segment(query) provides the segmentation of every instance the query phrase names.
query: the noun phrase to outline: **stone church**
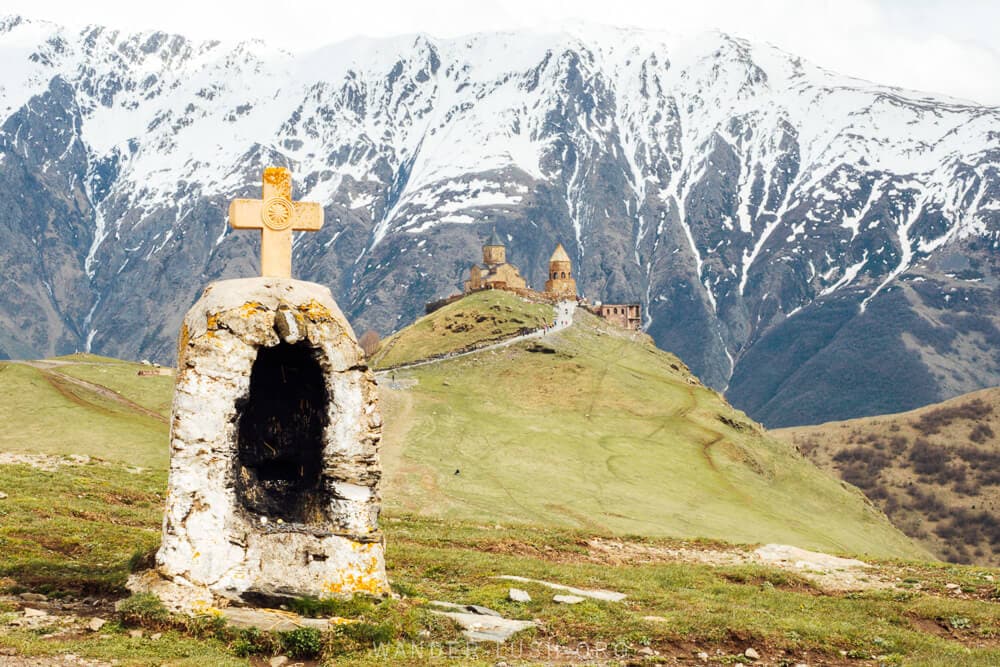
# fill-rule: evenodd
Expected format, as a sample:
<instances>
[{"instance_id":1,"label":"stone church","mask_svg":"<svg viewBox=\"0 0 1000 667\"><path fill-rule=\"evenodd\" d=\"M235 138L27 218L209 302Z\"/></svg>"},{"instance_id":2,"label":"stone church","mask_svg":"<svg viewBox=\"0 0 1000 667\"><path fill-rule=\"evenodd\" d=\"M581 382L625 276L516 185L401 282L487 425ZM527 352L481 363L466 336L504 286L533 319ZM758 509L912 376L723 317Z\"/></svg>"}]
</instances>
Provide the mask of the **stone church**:
<instances>
[{"instance_id":1,"label":"stone church","mask_svg":"<svg viewBox=\"0 0 1000 667\"><path fill-rule=\"evenodd\" d=\"M473 265L470 269L470 277L464 284L465 293L487 288L508 289L527 289L527 283L514 265L507 263L506 256L506 248L494 229L490 237L483 247L483 266Z\"/></svg>"},{"instance_id":2,"label":"stone church","mask_svg":"<svg viewBox=\"0 0 1000 667\"><path fill-rule=\"evenodd\" d=\"M562 244L558 244L549 261L549 277L545 284L545 293L575 298L578 294L575 279L573 278L571 261Z\"/></svg>"}]
</instances>

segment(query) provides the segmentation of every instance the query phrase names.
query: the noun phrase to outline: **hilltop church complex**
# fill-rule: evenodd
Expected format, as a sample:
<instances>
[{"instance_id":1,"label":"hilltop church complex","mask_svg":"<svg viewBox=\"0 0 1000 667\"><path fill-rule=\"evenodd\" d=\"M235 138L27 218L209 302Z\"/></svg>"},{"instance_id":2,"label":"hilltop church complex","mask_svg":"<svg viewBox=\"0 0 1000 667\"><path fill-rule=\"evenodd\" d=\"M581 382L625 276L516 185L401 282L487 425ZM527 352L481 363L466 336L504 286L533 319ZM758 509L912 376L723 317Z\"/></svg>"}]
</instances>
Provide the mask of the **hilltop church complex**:
<instances>
[{"instance_id":1,"label":"hilltop church complex","mask_svg":"<svg viewBox=\"0 0 1000 667\"><path fill-rule=\"evenodd\" d=\"M468 294L489 289L500 289L513 292L528 298L542 298L548 300L576 299L587 309L606 320L624 328L635 330L641 329L641 304L589 304L578 295L577 286L572 270L572 261L562 244L558 244L550 259L544 291L540 293L531 289L515 265L508 262L505 245L494 229L482 248L482 264L473 264L469 270L469 277L463 284L463 293L427 304L426 311L429 313Z\"/></svg>"}]
</instances>

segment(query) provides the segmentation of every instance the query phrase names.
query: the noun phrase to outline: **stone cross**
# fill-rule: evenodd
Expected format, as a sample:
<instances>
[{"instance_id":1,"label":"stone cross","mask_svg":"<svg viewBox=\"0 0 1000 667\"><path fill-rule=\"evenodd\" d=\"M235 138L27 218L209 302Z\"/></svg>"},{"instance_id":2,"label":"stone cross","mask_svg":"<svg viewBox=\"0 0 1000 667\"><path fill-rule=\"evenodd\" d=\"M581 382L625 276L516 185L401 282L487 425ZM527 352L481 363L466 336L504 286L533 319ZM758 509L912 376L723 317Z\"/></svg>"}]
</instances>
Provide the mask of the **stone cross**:
<instances>
[{"instance_id":1,"label":"stone cross","mask_svg":"<svg viewBox=\"0 0 1000 667\"><path fill-rule=\"evenodd\" d=\"M318 231L323 225L323 208L318 202L293 202L291 173L288 169L279 167L267 167L263 174L262 200L236 199L231 202L229 210L229 222L234 229L261 229L261 276L291 278L292 231Z\"/></svg>"}]
</instances>

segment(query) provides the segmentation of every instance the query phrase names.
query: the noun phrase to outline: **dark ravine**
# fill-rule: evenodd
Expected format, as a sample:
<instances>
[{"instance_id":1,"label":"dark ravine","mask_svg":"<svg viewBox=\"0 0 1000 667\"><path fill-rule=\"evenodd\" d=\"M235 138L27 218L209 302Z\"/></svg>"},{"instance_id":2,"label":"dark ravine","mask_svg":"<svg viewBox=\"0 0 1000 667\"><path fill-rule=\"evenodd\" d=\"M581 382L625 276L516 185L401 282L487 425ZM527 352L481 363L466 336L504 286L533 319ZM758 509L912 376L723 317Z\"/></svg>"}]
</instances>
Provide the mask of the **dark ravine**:
<instances>
[{"instance_id":1,"label":"dark ravine","mask_svg":"<svg viewBox=\"0 0 1000 667\"><path fill-rule=\"evenodd\" d=\"M332 46L318 53L290 56L256 44L197 43L161 33L125 34L97 27L77 32L15 18L0 19L0 46L13 44L0 64L0 228L0 357L31 358L86 349L113 356L171 362L181 315L209 280L256 274L255 235L227 231L225 209L231 197L259 196L259 171L268 164L289 166L296 176L296 196L323 202L327 225L295 244L296 275L329 285L355 328L387 334L421 314L424 303L457 290L490 227L509 240L509 256L535 287L544 284L547 256L560 241L573 258L579 286L591 300L639 300L646 308L648 333L733 402L770 427L904 410L1000 382L1000 110L841 78L781 52L716 33L684 38L607 28L543 36L485 34L452 41L413 36Z\"/></svg>"}]
</instances>

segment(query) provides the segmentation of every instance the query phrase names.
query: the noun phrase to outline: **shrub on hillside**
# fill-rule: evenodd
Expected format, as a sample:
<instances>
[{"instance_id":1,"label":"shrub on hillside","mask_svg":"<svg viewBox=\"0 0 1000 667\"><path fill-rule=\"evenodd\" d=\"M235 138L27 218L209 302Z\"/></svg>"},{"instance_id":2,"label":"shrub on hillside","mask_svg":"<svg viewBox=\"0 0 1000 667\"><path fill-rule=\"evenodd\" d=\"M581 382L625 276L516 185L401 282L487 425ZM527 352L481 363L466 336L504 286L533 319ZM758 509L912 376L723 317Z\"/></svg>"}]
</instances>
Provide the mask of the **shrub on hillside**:
<instances>
[{"instance_id":1,"label":"shrub on hillside","mask_svg":"<svg viewBox=\"0 0 1000 667\"><path fill-rule=\"evenodd\" d=\"M980 447L973 445L961 445L954 449L955 454L968 464L969 468L974 471L977 483L983 485L1000 485L1000 451Z\"/></svg>"},{"instance_id":2,"label":"shrub on hillside","mask_svg":"<svg viewBox=\"0 0 1000 667\"><path fill-rule=\"evenodd\" d=\"M933 491L924 491L916 484L911 484L905 489L911 498L910 508L920 512L925 516L932 520L937 521L945 518L948 513L948 509Z\"/></svg>"},{"instance_id":3,"label":"shrub on hillside","mask_svg":"<svg viewBox=\"0 0 1000 667\"><path fill-rule=\"evenodd\" d=\"M358 343L364 352L366 357L370 359L377 351L381 342L379 335L373 330L369 329L359 338Z\"/></svg>"},{"instance_id":4,"label":"shrub on hillside","mask_svg":"<svg viewBox=\"0 0 1000 667\"><path fill-rule=\"evenodd\" d=\"M964 508L957 508L952 511L951 516L936 527L935 532L940 538L954 542L959 542L968 546L975 546L983 542L987 542L994 548L1000 547L1000 519L989 512L981 510L972 510Z\"/></svg>"},{"instance_id":5,"label":"shrub on hillside","mask_svg":"<svg viewBox=\"0 0 1000 667\"><path fill-rule=\"evenodd\" d=\"M864 491L869 498L876 499L884 499L886 495L880 484L880 472L891 464L891 459L885 452L862 446L857 446L842 450L834 455L833 459L838 465L842 479Z\"/></svg>"},{"instance_id":6,"label":"shrub on hillside","mask_svg":"<svg viewBox=\"0 0 1000 667\"><path fill-rule=\"evenodd\" d=\"M994 432L990 426L983 423L979 423L970 431L969 439L973 442L982 444L995 436Z\"/></svg>"},{"instance_id":7,"label":"shrub on hillside","mask_svg":"<svg viewBox=\"0 0 1000 667\"><path fill-rule=\"evenodd\" d=\"M909 459L915 472L920 475L932 478L943 478L947 480L945 473L948 460L947 451L942 447L933 445L924 438L917 438L909 452Z\"/></svg>"},{"instance_id":8,"label":"shrub on hillside","mask_svg":"<svg viewBox=\"0 0 1000 667\"><path fill-rule=\"evenodd\" d=\"M977 478L966 475L962 479L954 484L953 488L956 493L966 496L978 496L981 492L981 486Z\"/></svg>"},{"instance_id":9,"label":"shrub on hillside","mask_svg":"<svg viewBox=\"0 0 1000 667\"><path fill-rule=\"evenodd\" d=\"M978 398L958 405L933 409L923 414L917 421L912 424L915 429L925 435L937 434L955 421L964 420L974 421L983 419L992 413L993 407Z\"/></svg>"},{"instance_id":10,"label":"shrub on hillside","mask_svg":"<svg viewBox=\"0 0 1000 667\"><path fill-rule=\"evenodd\" d=\"M890 438L889 443L890 449L894 456L900 456L905 452L909 445L908 439L904 436L899 435L895 435Z\"/></svg>"}]
</instances>

